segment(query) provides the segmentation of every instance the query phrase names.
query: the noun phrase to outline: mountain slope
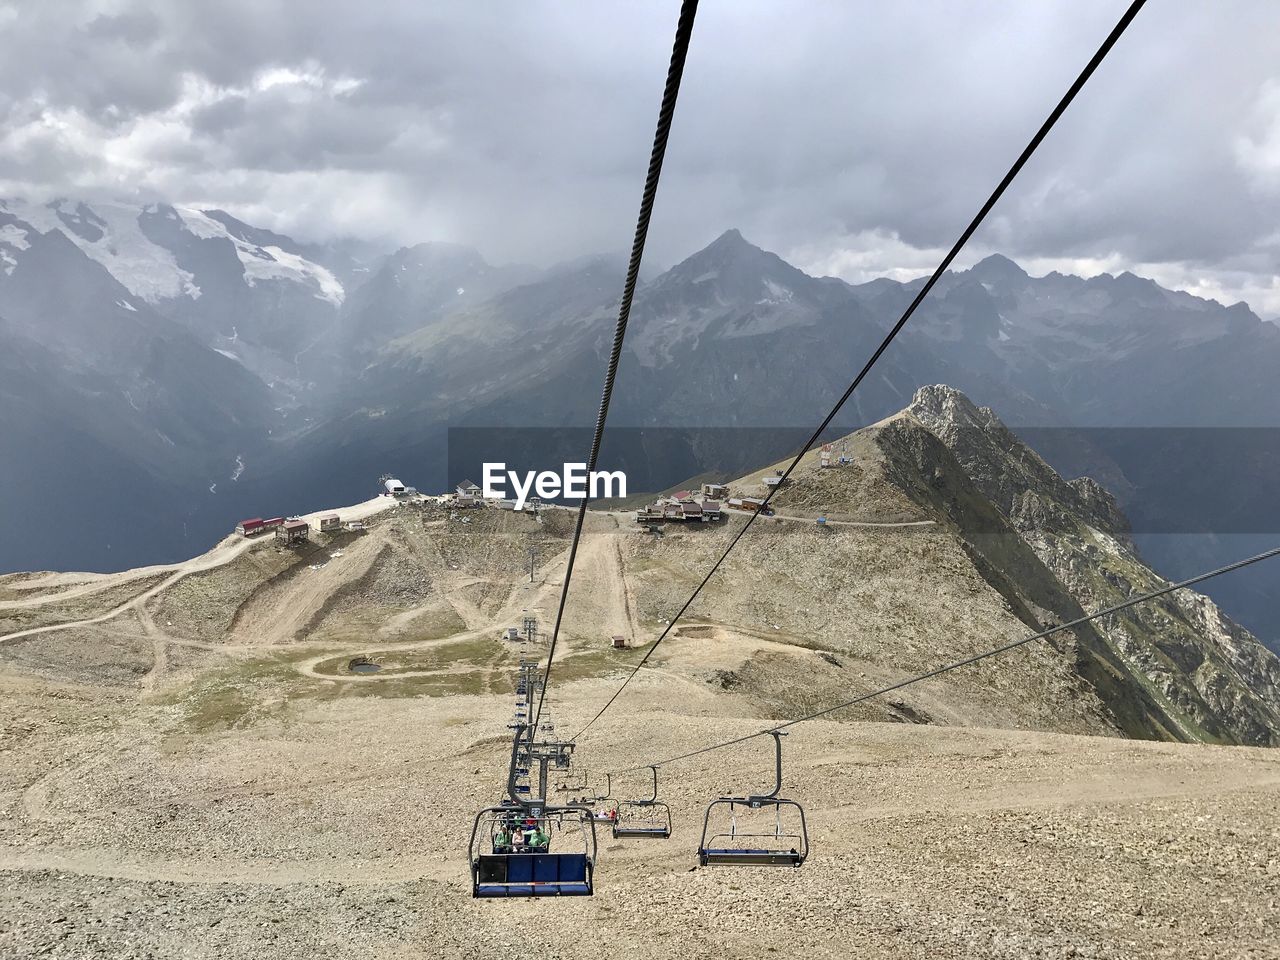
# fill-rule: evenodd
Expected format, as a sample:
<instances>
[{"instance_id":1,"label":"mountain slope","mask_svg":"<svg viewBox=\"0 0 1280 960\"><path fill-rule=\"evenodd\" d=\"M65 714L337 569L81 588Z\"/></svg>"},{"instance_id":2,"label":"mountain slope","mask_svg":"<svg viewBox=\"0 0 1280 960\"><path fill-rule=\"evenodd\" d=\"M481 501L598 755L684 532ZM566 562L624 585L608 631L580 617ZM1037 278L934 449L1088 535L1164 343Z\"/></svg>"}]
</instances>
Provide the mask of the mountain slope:
<instances>
[{"instance_id":1,"label":"mountain slope","mask_svg":"<svg viewBox=\"0 0 1280 960\"><path fill-rule=\"evenodd\" d=\"M130 293L135 304L142 302L190 330L206 345L243 364L267 382L284 381L281 398L288 399L318 373L332 370L332 357L307 358L307 350L335 324L347 290L332 269L307 257L319 254L282 235L252 227L220 211L180 208L164 204L140 205L54 201L46 205L6 199L0 202L0 252L9 274L14 271L17 252L27 251L27 262L39 258L29 250L36 237L65 237ZM351 275L346 256L332 255L340 272Z\"/></svg>"},{"instance_id":2,"label":"mountain slope","mask_svg":"<svg viewBox=\"0 0 1280 960\"><path fill-rule=\"evenodd\" d=\"M385 259L378 270L352 295L344 310L340 332L341 348L370 354L398 337L434 329L451 316L462 313L533 278L536 271L520 266L495 267L487 263L478 251L463 246L441 243L424 243L403 248ZM465 327L465 322L448 325Z\"/></svg>"},{"instance_id":3,"label":"mountain slope","mask_svg":"<svg viewBox=\"0 0 1280 960\"><path fill-rule=\"evenodd\" d=\"M923 389L908 409L847 438L851 465L824 470L810 454L777 497L778 517L759 521L738 546L651 664L643 685L661 681L669 699L646 700L658 713L726 708L751 717L786 719L1001 645L1162 582L1124 542L1124 517L1096 484L1063 481L992 416L947 387ZM239 702L245 689L280 705L314 692L313 681L379 690L344 668L357 652L383 665L377 679L406 695L494 690L514 653L497 637L525 611L545 619L554 611L573 522L572 510L549 509L536 516L490 508L470 512L464 524L445 502L422 500L384 506L364 533L318 534L297 550L230 537L181 578L91 627L107 635L136 640L135 611L154 643L193 647L196 668L219 670L218 646L272 648L261 677L234 672L186 686L182 677L153 676L151 684L172 683L193 718ZM1184 593L859 704L840 719L1039 729L1149 739L1280 745L1279 660L1197 594ZM659 631L746 520L734 514L721 524L670 525L660 539L643 532L628 514L591 512L562 632L557 696L577 701L574 683L606 687ZM35 604L41 623L74 632L134 577L107 577L62 596L20 576L1 581L0 612L28 625ZM0 640L0 667L57 678L61 669L126 692L135 679L94 675L92 651L54 631ZM604 655L607 636L629 636L634 650ZM736 494L758 493L757 471L732 483Z\"/></svg>"},{"instance_id":4,"label":"mountain slope","mask_svg":"<svg viewBox=\"0 0 1280 960\"><path fill-rule=\"evenodd\" d=\"M1080 604L1092 610L1111 606L1136 593L1151 591L1167 583L1145 564L1127 536L1127 523L1111 495L1087 478L1068 483L1011 433L989 409L978 410L962 393L942 387L922 388L907 413L941 439L976 485ZM1280 743L1280 661L1204 595L1182 591L1097 622L1096 629L1115 661L1122 662L1183 732L1201 739L1261 744Z\"/></svg>"},{"instance_id":5,"label":"mountain slope","mask_svg":"<svg viewBox=\"0 0 1280 960\"><path fill-rule=\"evenodd\" d=\"M22 358L39 346L68 369L48 378L77 411L34 388L33 405L63 411L60 422L111 449L122 471L174 478L187 495L221 482L214 499L188 504L151 533L155 547L174 557L181 523L210 539L247 513L307 508L363 495L383 470L405 473L426 490L447 484L447 429L460 426L587 428L593 421L621 284L620 265L600 258L541 272L493 266L469 249L427 243L384 257L371 244L303 244L211 209L59 201L46 205L0 201L0 309L10 350ZM1253 539L1277 530L1280 512L1266 493L1280 463L1280 411L1270 380L1280 360L1280 330L1238 305L1225 307L1128 275L1032 277L1007 258L991 257L967 271L947 274L836 422L842 430L873 422L903 407L922 384L950 382L994 409L1065 476L1094 475L1115 493L1147 558L1164 572L1181 576L1258 548ZM673 428L645 450L656 488L702 472L732 475L788 449L825 413L920 285L881 280L855 287L805 274L731 231L639 288L609 418L611 427ZM1258 569L1207 588L1235 615L1280 645L1280 575ZM138 525L123 523L110 538L146 546ZM36 488L35 510L56 509ZM37 459L30 441L17 453ZM82 562L73 550L60 565Z\"/></svg>"},{"instance_id":6,"label":"mountain slope","mask_svg":"<svg viewBox=\"0 0 1280 960\"><path fill-rule=\"evenodd\" d=\"M277 420L268 388L243 366L201 343L191 332L161 315L149 302L123 286L101 263L91 258L60 229L43 233L27 228L0 277L0 348L8 367L0 423L12 481L0 487L8 535L0 545L0 564L10 568L39 559L47 566L66 565L69 556L107 567L139 563L182 547L184 525L216 484L235 474L238 464L261 448ZM91 530L93 546L82 546Z\"/></svg>"}]
</instances>

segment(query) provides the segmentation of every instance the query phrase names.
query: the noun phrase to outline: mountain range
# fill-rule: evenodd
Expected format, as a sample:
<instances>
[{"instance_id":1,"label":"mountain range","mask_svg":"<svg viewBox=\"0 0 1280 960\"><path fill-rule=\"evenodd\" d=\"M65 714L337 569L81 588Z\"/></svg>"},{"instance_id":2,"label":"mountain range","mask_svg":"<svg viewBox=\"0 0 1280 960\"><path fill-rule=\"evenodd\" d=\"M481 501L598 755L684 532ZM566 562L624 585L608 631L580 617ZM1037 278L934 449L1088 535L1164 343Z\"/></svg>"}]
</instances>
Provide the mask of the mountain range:
<instances>
[{"instance_id":1,"label":"mountain range","mask_svg":"<svg viewBox=\"0 0 1280 960\"><path fill-rule=\"evenodd\" d=\"M446 461L450 427L584 427L592 423L624 265L613 257L592 257L548 269L490 265L477 250L432 242L392 251L357 243L305 244L212 210L170 206L3 200L0 214L0 570L46 567L109 570L188 556L247 516L293 513L364 498L385 470L429 490L461 479ZM832 427L843 433L898 411L922 385L949 382L995 412L1068 478L1088 473L1112 491L1134 522L1133 543L1164 573L1176 577L1238 553L1277 526L1264 495L1280 446L1270 442L1280 411L1271 380L1280 363L1280 329L1239 304L1224 306L1131 275L1031 277L1010 259L993 255L968 270L947 273ZM782 453L820 419L922 284L881 279L860 285L812 277L731 231L639 287L610 417L611 427L777 429L775 436L745 447L730 429L703 435L670 464L672 483L698 472L730 474ZM1261 570L1214 586L1214 597L1266 639L1280 638L1279 578Z\"/></svg>"}]
</instances>

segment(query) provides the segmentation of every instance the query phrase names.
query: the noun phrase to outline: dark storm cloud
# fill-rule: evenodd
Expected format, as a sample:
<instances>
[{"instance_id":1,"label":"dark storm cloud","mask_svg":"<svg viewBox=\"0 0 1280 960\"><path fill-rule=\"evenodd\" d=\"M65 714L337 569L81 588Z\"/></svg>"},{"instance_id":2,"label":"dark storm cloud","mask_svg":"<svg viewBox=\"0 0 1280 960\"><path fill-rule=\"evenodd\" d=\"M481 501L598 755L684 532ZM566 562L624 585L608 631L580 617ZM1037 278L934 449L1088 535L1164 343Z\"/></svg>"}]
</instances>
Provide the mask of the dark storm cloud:
<instances>
[{"instance_id":1,"label":"dark storm cloud","mask_svg":"<svg viewBox=\"0 0 1280 960\"><path fill-rule=\"evenodd\" d=\"M504 2L472 3L228 0L215 4L135 0L0 2L0 115L7 118L0 164L0 189L7 193L99 195L124 192L223 207L275 228L314 238L346 233L471 242L493 258L541 262L625 246L631 234L677 3ZM883 271L919 272L952 240L1117 18L1123 4L1114 0L813 3L703 3L650 243L655 263L677 260L730 226L808 268L858 278ZM975 254L992 248L1042 266L1136 268L1200 293L1253 297L1266 315L1280 312L1280 292L1272 291L1280 209L1280 8L1247 0L1208 5L1177 1L1148 6L975 241Z\"/></svg>"}]
</instances>

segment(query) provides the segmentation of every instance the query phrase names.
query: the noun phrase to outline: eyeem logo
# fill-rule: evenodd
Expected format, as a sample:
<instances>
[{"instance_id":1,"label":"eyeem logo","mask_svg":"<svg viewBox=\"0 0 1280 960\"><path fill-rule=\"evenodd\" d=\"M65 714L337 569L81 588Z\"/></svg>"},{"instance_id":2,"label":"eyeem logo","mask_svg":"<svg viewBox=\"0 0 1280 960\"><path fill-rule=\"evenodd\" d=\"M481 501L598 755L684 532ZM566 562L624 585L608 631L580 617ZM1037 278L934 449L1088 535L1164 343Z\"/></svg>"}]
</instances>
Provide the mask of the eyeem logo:
<instances>
[{"instance_id":1,"label":"eyeem logo","mask_svg":"<svg viewBox=\"0 0 1280 960\"><path fill-rule=\"evenodd\" d=\"M541 499L580 499L589 495L591 499L627 497L627 481L624 471L588 471L585 463L565 463L560 474L553 471L527 471L522 477L515 471L509 471L505 462L494 463L486 462L483 466L483 497L493 499L508 499L507 484L509 479L514 495L516 510L523 509L532 491Z\"/></svg>"}]
</instances>

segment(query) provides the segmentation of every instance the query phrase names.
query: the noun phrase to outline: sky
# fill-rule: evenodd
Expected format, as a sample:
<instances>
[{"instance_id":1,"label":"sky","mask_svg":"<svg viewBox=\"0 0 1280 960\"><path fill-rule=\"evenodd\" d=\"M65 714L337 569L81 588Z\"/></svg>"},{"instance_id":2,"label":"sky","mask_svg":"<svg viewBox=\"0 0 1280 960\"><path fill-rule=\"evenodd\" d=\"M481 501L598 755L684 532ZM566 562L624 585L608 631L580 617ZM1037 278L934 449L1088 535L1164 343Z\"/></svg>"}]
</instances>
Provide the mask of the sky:
<instances>
[{"instance_id":1,"label":"sky","mask_svg":"<svg viewBox=\"0 0 1280 960\"><path fill-rule=\"evenodd\" d=\"M306 241L352 236L394 245L441 239L476 246L492 261L539 264L629 248L678 8L676 0L489 0L480 4L418 0L219 0L218 4L143 0L0 0L0 196L124 200L215 207ZM730 227L810 272L861 281L880 276L911 278L931 271L1120 15L1120 0L909 0L891 4L866 0L702 0L650 236L648 268L674 264ZM1000 251L1036 274L1054 269L1087 275L1126 269L1228 304L1244 298L1266 319L1280 314L1280 5L1262 0L1159 0L1146 7L965 252L963 264Z\"/></svg>"}]
</instances>

